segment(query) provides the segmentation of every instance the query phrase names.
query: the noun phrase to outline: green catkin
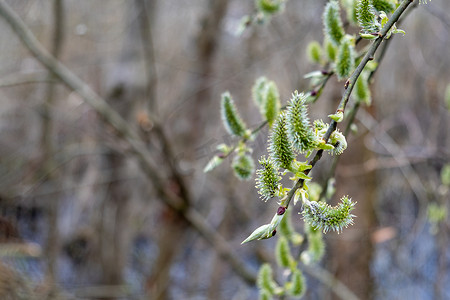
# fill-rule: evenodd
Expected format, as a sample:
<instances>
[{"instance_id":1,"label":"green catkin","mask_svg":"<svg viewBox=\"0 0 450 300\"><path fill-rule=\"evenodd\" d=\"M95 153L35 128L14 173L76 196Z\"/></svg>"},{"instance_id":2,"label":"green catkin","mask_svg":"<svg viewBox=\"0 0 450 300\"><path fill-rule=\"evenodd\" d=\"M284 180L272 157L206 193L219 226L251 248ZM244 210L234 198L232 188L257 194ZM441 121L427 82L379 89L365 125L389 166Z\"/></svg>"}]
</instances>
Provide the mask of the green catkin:
<instances>
[{"instance_id":1,"label":"green catkin","mask_svg":"<svg viewBox=\"0 0 450 300\"><path fill-rule=\"evenodd\" d=\"M368 106L370 106L371 102L371 94L368 82L368 74L365 72L363 72L356 81L355 88L354 96L356 101L364 103Z\"/></svg>"},{"instance_id":2,"label":"green catkin","mask_svg":"<svg viewBox=\"0 0 450 300\"><path fill-rule=\"evenodd\" d=\"M281 108L280 96L279 95L278 89L275 83L276 82L271 81L267 83L265 91L265 95L263 105L263 109L264 115L269 124L269 126L271 126L278 115Z\"/></svg>"},{"instance_id":3,"label":"green catkin","mask_svg":"<svg viewBox=\"0 0 450 300\"><path fill-rule=\"evenodd\" d=\"M374 12L374 8L372 2L372 0L359 0L356 8L357 12L357 19L359 24L362 28L362 32L365 33L373 33L379 31L379 26L376 21L376 16Z\"/></svg>"},{"instance_id":4,"label":"green catkin","mask_svg":"<svg viewBox=\"0 0 450 300\"><path fill-rule=\"evenodd\" d=\"M238 114L233 100L229 92L222 93L221 108L221 114L222 120L226 129L230 134L238 136L243 137L247 134L247 129L245 124L241 118Z\"/></svg>"},{"instance_id":5,"label":"green catkin","mask_svg":"<svg viewBox=\"0 0 450 300\"><path fill-rule=\"evenodd\" d=\"M308 44L307 51L309 60L313 63L317 63L319 64L321 63L322 51L321 45L316 41L313 41Z\"/></svg>"},{"instance_id":6,"label":"green catkin","mask_svg":"<svg viewBox=\"0 0 450 300\"><path fill-rule=\"evenodd\" d=\"M303 273L298 269L297 269L293 272L291 280L291 286L289 292L293 297L299 298L303 296L306 290L305 278L304 277Z\"/></svg>"},{"instance_id":7,"label":"green catkin","mask_svg":"<svg viewBox=\"0 0 450 300\"><path fill-rule=\"evenodd\" d=\"M257 285L260 290L264 290L268 292L271 295L275 294L277 288L277 284L274 282L273 278L272 269L269 264L265 263L260 267L257 278Z\"/></svg>"},{"instance_id":8,"label":"green catkin","mask_svg":"<svg viewBox=\"0 0 450 300\"><path fill-rule=\"evenodd\" d=\"M339 4L336 0L332 0L327 3L323 15L324 33L334 45L338 46L340 43L342 38L344 37L345 33L340 15L340 9Z\"/></svg>"},{"instance_id":9,"label":"green catkin","mask_svg":"<svg viewBox=\"0 0 450 300\"><path fill-rule=\"evenodd\" d=\"M347 19L353 24L357 24L356 8L356 4L358 0L341 0L341 3L343 7L344 7L346 11Z\"/></svg>"},{"instance_id":10,"label":"green catkin","mask_svg":"<svg viewBox=\"0 0 450 300\"><path fill-rule=\"evenodd\" d=\"M246 154L241 154L243 155L238 155L234 157L232 164L232 167L236 176L241 180L248 180L252 177L254 170L255 167L253 159L250 155Z\"/></svg>"},{"instance_id":11,"label":"green catkin","mask_svg":"<svg viewBox=\"0 0 450 300\"><path fill-rule=\"evenodd\" d=\"M266 85L268 81L266 77L263 76L258 78L252 88L252 96L253 100L255 103L260 109L262 111L263 104L264 100L264 96Z\"/></svg>"},{"instance_id":12,"label":"green catkin","mask_svg":"<svg viewBox=\"0 0 450 300\"><path fill-rule=\"evenodd\" d=\"M329 61L334 62L336 59L337 52L337 48L333 45L333 43L328 40L330 39L325 39L324 43L324 47L326 55Z\"/></svg>"},{"instance_id":13,"label":"green catkin","mask_svg":"<svg viewBox=\"0 0 450 300\"><path fill-rule=\"evenodd\" d=\"M305 104L307 97L302 93L298 94L297 90L293 94L287 110L286 118L287 126L287 130L289 141L291 142L295 149L303 153L315 148L317 143L317 139L310 125L309 119L307 113L307 107Z\"/></svg>"},{"instance_id":14,"label":"green catkin","mask_svg":"<svg viewBox=\"0 0 450 300\"><path fill-rule=\"evenodd\" d=\"M279 115L272 128L272 132L270 138L269 147L270 157L277 167L286 169L290 169L293 160L295 156L290 142L288 138L287 131L286 116L284 112L281 112Z\"/></svg>"},{"instance_id":15,"label":"green catkin","mask_svg":"<svg viewBox=\"0 0 450 300\"><path fill-rule=\"evenodd\" d=\"M279 0L255 0L256 8L257 6L258 10L266 14L273 14L279 11L283 8L283 1Z\"/></svg>"},{"instance_id":16,"label":"green catkin","mask_svg":"<svg viewBox=\"0 0 450 300\"><path fill-rule=\"evenodd\" d=\"M291 220L291 209L287 209L289 210L286 210L285 215L281 222L278 229L281 235L286 236L289 240L291 237L294 233L294 231Z\"/></svg>"},{"instance_id":17,"label":"green catkin","mask_svg":"<svg viewBox=\"0 0 450 300\"><path fill-rule=\"evenodd\" d=\"M279 182L281 179L278 169L272 161L264 156L263 155L259 161L260 165L261 163L262 168L256 171L257 176L256 181L256 187L258 188L258 192L261 198L266 201L271 198L274 197L278 189Z\"/></svg>"},{"instance_id":18,"label":"green catkin","mask_svg":"<svg viewBox=\"0 0 450 300\"><path fill-rule=\"evenodd\" d=\"M313 228L311 226L307 226L309 230L306 230L307 234L308 244L308 248L307 250L311 257L314 262L319 262L325 253L325 244L323 240L323 235L321 231Z\"/></svg>"},{"instance_id":19,"label":"green catkin","mask_svg":"<svg viewBox=\"0 0 450 300\"><path fill-rule=\"evenodd\" d=\"M315 229L321 229L325 233L331 230L335 231L340 232L345 228L353 224L353 219L354 215L350 213L354 208L355 203L350 200L347 196L341 197L341 202L337 206L333 207L324 202L308 202L304 204L304 208L302 212L303 217L306 222Z\"/></svg>"},{"instance_id":20,"label":"green catkin","mask_svg":"<svg viewBox=\"0 0 450 300\"><path fill-rule=\"evenodd\" d=\"M294 263L294 260L290 252L290 250L288 240L285 236L282 236L278 239L275 251L276 257L277 262L279 266L286 269L291 268L293 263Z\"/></svg>"},{"instance_id":21,"label":"green catkin","mask_svg":"<svg viewBox=\"0 0 450 300\"><path fill-rule=\"evenodd\" d=\"M389 13L393 12L396 6L396 5L395 1L391 0L372 0L373 7L379 12L384 11L385 13Z\"/></svg>"},{"instance_id":22,"label":"green catkin","mask_svg":"<svg viewBox=\"0 0 450 300\"><path fill-rule=\"evenodd\" d=\"M339 81L340 80L344 79L350 76L350 75L354 69L355 55L354 51L354 47L350 36L346 36L342 41L339 47L338 53L336 59L336 73Z\"/></svg>"}]
</instances>

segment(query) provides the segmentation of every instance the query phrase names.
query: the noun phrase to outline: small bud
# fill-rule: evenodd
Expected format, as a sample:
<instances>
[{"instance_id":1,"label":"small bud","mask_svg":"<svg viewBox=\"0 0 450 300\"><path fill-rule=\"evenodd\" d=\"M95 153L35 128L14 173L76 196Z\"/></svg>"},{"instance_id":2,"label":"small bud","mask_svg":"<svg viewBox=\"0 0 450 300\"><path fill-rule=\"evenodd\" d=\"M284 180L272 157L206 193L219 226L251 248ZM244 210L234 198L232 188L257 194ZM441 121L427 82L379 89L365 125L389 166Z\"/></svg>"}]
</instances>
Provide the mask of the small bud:
<instances>
[{"instance_id":1,"label":"small bud","mask_svg":"<svg viewBox=\"0 0 450 300\"><path fill-rule=\"evenodd\" d=\"M333 120L339 123L340 122L343 120L344 116L343 111L341 110L337 112L338 113L328 115L328 117L329 117Z\"/></svg>"},{"instance_id":2,"label":"small bud","mask_svg":"<svg viewBox=\"0 0 450 300\"><path fill-rule=\"evenodd\" d=\"M205 167L204 166L203 172L206 173L211 171L221 164L223 162L223 158L219 156L220 154L216 156L215 156L209 161Z\"/></svg>"},{"instance_id":3,"label":"small bud","mask_svg":"<svg viewBox=\"0 0 450 300\"><path fill-rule=\"evenodd\" d=\"M277 215L283 215L285 213L286 209L286 207L280 206L277 210Z\"/></svg>"},{"instance_id":4,"label":"small bud","mask_svg":"<svg viewBox=\"0 0 450 300\"><path fill-rule=\"evenodd\" d=\"M345 83L344 88L347 89L350 83L350 82L349 78Z\"/></svg>"}]
</instances>

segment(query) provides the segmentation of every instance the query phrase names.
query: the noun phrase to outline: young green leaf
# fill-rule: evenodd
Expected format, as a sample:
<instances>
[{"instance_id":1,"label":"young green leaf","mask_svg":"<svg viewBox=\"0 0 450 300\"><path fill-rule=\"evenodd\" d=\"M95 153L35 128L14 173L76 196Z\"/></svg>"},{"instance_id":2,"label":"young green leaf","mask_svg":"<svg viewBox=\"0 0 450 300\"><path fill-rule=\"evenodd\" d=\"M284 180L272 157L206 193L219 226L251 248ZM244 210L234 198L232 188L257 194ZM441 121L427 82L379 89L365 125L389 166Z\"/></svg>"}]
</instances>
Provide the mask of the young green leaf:
<instances>
[{"instance_id":1,"label":"young green leaf","mask_svg":"<svg viewBox=\"0 0 450 300\"><path fill-rule=\"evenodd\" d=\"M272 128L272 132L270 137L269 146L270 157L277 167L289 169L293 160L295 156L290 142L288 137L286 120L286 116L284 112L281 112L279 115Z\"/></svg>"},{"instance_id":2,"label":"young green leaf","mask_svg":"<svg viewBox=\"0 0 450 300\"><path fill-rule=\"evenodd\" d=\"M205 173L209 172L218 166L223 162L223 158L220 157L216 155L207 163L208 164L204 167L203 172Z\"/></svg>"},{"instance_id":3,"label":"young green leaf","mask_svg":"<svg viewBox=\"0 0 450 300\"><path fill-rule=\"evenodd\" d=\"M343 38L339 47L338 54L336 60L336 73L339 81L340 80L344 79L350 76L354 69L355 58L354 47L352 37L348 36Z\"/></svg>"},{"instance_id":4,"label":"young green leaf","mask_svg":"<svg viewBox=\"0 0 450 300\"><path fill-rule=\"evenodd\" d=\"M258 240L267 239L273 237L276 233L276 229L284 217L284 213L282 214L278 214L278 211L274 216L271 221L271 223L263 225L259 227L247 238L240 244L243 244L254 240Z\"/></svg>"},{"instance_id":5,"label":"young green leaf","mask_svg":"<svg viewBox=\"0 0 450 300\"><path fill-rule=\"evenodd\" d=\"M229 92L222 93L221 108L221 112L222 120L227 131L231 134L238 136L243 137L248 135L247 129L245 124L241 118L238 114L233 100Z\"/></svg>"},{"instance_id":6,"label":"young green leaf","mask_svg":"<svg viewBox=\"0 0 450 300\"><path fill-rule=\"evenodd\" d=\"M324 34L334 45L338 46L340 43L342 38L344 37L345 33L340 15L340 9L339 4L336 0L332 0L327 3L323 15Z\"/></svg>"}]
</instances>

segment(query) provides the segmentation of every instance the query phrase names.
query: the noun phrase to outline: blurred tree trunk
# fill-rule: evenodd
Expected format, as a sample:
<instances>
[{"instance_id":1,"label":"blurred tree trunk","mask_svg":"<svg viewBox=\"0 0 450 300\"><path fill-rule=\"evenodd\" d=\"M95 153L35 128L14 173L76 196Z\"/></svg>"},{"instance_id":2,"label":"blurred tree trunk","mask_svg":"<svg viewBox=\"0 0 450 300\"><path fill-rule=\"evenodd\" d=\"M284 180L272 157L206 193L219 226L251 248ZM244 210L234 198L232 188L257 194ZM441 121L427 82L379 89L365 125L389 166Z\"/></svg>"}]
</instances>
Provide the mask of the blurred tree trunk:
<instances>
[{"instance_id":1,"label":"blurred tree trunk","mask_svg":"<svg viewBox=\"0 0 450 300\"><path fill-rule=\"evenodd\" d=\"M58 186L58 174L54 171L55 163L53 156L55 152L54 141L53 122L52 111L55 99L55 84L50 82L56 77L49 72L49 82L46 87L43 106L42 107L42 133L40 142L41 160L43 164L43 170L47 177L46 181L54 186ZM57 275L57 260L59 253L59 236L58 221L59 201L60 193L50 197L47 204L48 224L48 235L46 248L47 260L47 280L50 287L49 299L53 298L52 293L56 287ZM53 18L53 24L51 40L51 52L55 58L59 58L62 51L62 47L64 38L64 5L63 0L53 0L53 10L51 14Z\"/></svg>"},{"instance_id":2,"label":"blurred tree trunk","mask_svg":"<svg viewBox=\"0 0 450 300\"><path fill-rule=\"evenodd\" d=\"M188 120L190 133L183 135L189 139L189 145L196 145L196 140L202 135L204 122L203 114L205 110L204 105L210 98L210 79L213 72L214 58L220 36L220 27L222 20L226 13L228 0L210 0L206 11L201 21L201 28L196 40L196 64L191 68L198 74L199 78L190 77L185 95L195 94L194 100L189 106ZM169 298L168 290L170 279L170 269L174 259L184 243L184 237L186 232L186 225L179 214L166 206L160 214L161 229L158 242L159 253L153 269L155 270L147 280L147 287L149 299L156 299L160 300ZM169 163L171 176L169 180L185 201L186 206L190 205L190 191L186 188L186 184L173 160L175 156L168 154L172 151L164 149L171 145L161 127L155 129L163 145L163 150ZM148 61L154 61L152 47L151 36L145 36L146 32L151 34L151 27L141 31L144 35L143 42L148 44L143 48L146 52L151 51L146 56ZM152 72L148 72L148 86L147 91L149 95L156 95L150 90L155 88L155 79L151 77ZM147 20L152 19L141 12L142 26L152 26ZM151 65L147 64L147 69L151 69ZM192 147L186 151L192 151Z\"/></svg>"},{"instance_id":3,"label":"blurred tree trunk","mask_svg":"<svg viewBox=\"0 0 450 300\"><path fill-rule=\"evenodd\" d=\"M210 102L218 103L212 97L212 88L214 69L215 56L219 48L220 40L222 36L221 29L222 22L226 14L229 2L228 0L209 0L207 9L204 14L201 20L201 28L196 39L196 50L195 54L196 62L191 68L194 74L188 81L188 86L185 95L192 95L186 116L190 116L189 121L189 131L185 136L189 142L189 144L196 145L199 137L203 137L205 128L204 124Z\"/></svg>"},{"instance_id":4,"label":"blurred tree trunk","mask_svg":"<svg viewBox=\"0 0 450 300\"><path fill-rule=\"evenodd\" d=\"M100 246L99 251L102 274L101 283L108 285L120 285L124 283L123 273L127 263L127 259L133 235L130 224L131 202L131 192L129 183L125 179L129 176L128 165L128 158L120 147L120 142L116 146L115 141L110 145L106 145L107 151L103 160L103 170L109 170L109 183L107 187L106 197L102 201L101 205L100 238ZM122 118L130 123L134 123L134 113L143 96L142 73L140 54L137 46L140 42L139 23L136 17L134 7L131 6L126 14L128 26L126 35L120 55L116 63L106 76L107 100L113 109L120 114ZM108 132L109 127L105 125L104 132Z\"/></svg>"}]
</instances>

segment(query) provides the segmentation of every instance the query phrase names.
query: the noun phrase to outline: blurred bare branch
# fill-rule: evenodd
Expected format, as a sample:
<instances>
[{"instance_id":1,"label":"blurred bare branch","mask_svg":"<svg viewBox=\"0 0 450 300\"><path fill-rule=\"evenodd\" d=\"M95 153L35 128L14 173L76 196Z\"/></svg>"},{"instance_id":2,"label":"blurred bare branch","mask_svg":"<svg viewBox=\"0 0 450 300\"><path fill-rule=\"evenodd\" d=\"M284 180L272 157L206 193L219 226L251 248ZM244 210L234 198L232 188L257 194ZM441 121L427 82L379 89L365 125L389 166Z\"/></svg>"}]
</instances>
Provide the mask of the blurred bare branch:
<instances>
[{"instance_id":1,"label":"blurred bare branch","mask_svg":"<svg viewBox=\"0 0 450 300\"><path fill-rule=\"evenodd\" d=\"M166 185L158 175L158 169L152 160L151 156L132 128L99 96L87 85L60 62L55 59L35 38L23 22L6 3L5 1L0 1L0 14L7 21L14 31L29 50L34 54L37 59L53 73L65 84L71 89L79 94L88 104L92 106L105 122L112 126L116 131L119 137L127 141L135 157L140 161L140 165L153 184L161 198L164 202L177 212L181 214L191 225L195 229L208 241L221 256L228 260L235 271L239 275L247 282L251 284L255 283L256 279L255 273L249 270L247 266L233 251L231 247L226 240L207 224L202 215L192 208L186 209L183 199L166 187Z\"/></svg>"}]
</instances>

